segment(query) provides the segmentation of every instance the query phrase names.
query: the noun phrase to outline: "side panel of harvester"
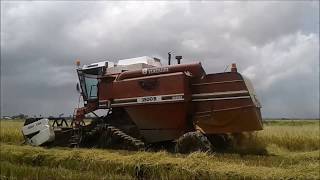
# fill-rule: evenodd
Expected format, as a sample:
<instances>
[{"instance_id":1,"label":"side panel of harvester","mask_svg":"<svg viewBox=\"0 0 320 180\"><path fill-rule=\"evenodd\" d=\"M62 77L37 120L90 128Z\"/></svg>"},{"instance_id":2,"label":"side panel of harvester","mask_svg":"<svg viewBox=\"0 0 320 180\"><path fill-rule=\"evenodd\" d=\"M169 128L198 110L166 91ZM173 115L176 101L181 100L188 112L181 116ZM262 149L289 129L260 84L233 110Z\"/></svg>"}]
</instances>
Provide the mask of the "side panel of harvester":
<instances>
[{"instance_id":1,"label":"side panel of harvester","mask_svg":"<svg viewBox=\"0 0 320 180\"><path fill-rule=\"evenodd\" d=\"M197 128L207 134L224 133L237 133L247 131L254 131L262 129L260 106L259 102L255 97L254 91L249 80L245 79L238 72L227 72L225 73L210 74L202 79L197 79L192 82L192 100L194 109L193 116L193 120Z\"/></svg>"},{"instance_id":2,"label":"side panel of harvester","mask_svg":"<svg viewBox=\"0 0 320 180\"><path fill-rule=\"evenodd\" d=\"M123 107L127 112L131 118L139 128L142 135L147 142L156 142L176 139L184 133L186 128L186 120L190 111L188 102L190 102L191 95L189 87L189 77L182 72L177 72L175 73L171 73L140 77L131 78L115 81L112 83L106 83L102 80L100 84L101 90L105 92L109 89L109 93L103 93L100 98L101 100L106 99L111 100L111 107L115 108L119 107Z\"/></svg>"},{"instance_id":3,"label":"side panel of harvester","mask_svg":"<svg viewBox=\"0 0 320 180\"><path fill-rule=\"evenodd\" d=\"M146 142L157 142L176 139L186 132L194 127L206 134L231 133L260 130L262 129L260 107L259 103L256 99L250 81L244 78L236 71L206 75L200 63L189 64L169 66L150 68L146 68L141 70L124 72L116 77L113 76L101 78L99 90L99 108L107 107L108 108L124 108L139 129Z\"/></svg>"}]
</instances>

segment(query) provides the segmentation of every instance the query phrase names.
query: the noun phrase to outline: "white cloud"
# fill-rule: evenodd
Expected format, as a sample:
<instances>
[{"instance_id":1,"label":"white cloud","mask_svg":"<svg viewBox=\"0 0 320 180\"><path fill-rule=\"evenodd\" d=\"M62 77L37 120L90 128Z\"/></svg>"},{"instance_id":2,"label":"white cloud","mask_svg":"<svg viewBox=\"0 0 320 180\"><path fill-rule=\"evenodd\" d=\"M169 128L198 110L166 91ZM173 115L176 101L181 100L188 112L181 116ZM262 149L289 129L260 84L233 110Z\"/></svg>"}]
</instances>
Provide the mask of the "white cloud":
<instances>
[{"instance_id":1,"label":"white cloud","mask_svg":"<svg viewBox=\"0 0 320 180\"><path fill-rule=\"evenodd\" d=\"M239 70L252 79L263 106L263 116L268 117L280 117L284 116L301 117L318 117L319 97L319 2L208 2L80 2L1 2L1 41L2 61L1 72L3 105L1 107L4 113L12 114L23 111L23 107L28 106L28 112L38 112L37 104L45 100L52 101L51 105L41 106L42 114L48 109L68 113L74 101L74 85L77 79L74 69L74 59L79 58L84 63L90 63L94 61L103 59L114 60L146 55L161 56L166 63L166 55L169 50L184 57L183 62L189 62L193 60L200 60L208 73L224 71L226 65L236 62Z\"/></svg>"},{"instance_id":2,"label":"white cloud","mask_svg":"<svg viewBox=\"0 0 320 180\"><path fill-rule=\"evenodd\" d=\"M309 75L310 73L316 75L319 69L314 71L313 68L319 57L316 52L314 48L319 48L318 36L314 34L305 35L300 32L296 32L298 33L288 35L280 38L262 47L257 50L259 52L257 57L258 61L244 70L244 73L251 77L261 89L267 89L271 84L281 80L287 78L303 75ZM260 81L262 77L265 80Z\"/></svg>"}]
</instances>

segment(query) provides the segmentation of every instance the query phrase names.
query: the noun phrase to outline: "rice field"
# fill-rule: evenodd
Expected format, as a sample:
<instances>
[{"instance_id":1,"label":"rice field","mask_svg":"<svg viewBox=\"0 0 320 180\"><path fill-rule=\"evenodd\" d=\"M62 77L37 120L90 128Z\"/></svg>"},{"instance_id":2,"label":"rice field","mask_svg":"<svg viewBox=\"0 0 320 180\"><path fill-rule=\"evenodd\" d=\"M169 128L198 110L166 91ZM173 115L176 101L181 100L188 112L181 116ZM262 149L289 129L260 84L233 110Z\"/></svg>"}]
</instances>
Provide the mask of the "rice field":
<instances>
[{"instance_id":1,"label":"rice field","mask_svg":"<svg viewBox=\"0 0 320 180\"><path fill-rule=\"evenodd\" d=\"M197 152L188 155L174 154L163 151L157 152L148 152L113 150L88 149L52 148L34 147L25 145L21 145L23 138L20 131L23 122L18 120L1 121L0 141L1 151L0 150L1 179L320 179L320 139L319 120L315 121L269 121L265 123L264 130L257 133L231 152L210 154Z\"/></svg>"}]
</instances>

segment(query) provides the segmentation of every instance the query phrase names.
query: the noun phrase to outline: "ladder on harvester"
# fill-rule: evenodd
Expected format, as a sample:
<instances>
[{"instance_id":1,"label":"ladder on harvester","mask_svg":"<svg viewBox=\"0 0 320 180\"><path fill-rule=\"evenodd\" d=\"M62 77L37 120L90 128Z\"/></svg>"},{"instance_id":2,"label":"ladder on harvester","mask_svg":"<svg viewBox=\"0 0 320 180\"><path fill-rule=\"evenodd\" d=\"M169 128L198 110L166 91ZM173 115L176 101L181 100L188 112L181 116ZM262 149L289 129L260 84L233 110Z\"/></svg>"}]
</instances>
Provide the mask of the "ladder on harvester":
<instances>
[{"instance_id":1,"label":"ladder on harvester","mask_svg":"<svg viewBox=\"0 0 320 180\"><path fill-rule=\"evenodd\" d=\"M84 124L84 121L83 121L80 123L81 122L77 122L75 121L76 117L76 109L78 108L75 108L73 114L73 116L71 124L72 128L73 128L72 135L69 141L70 145L69 146L71 147L78 148L80 145L82 137L82 129L81 124L85 125ZM75 123L79 123L80 124L77 124Z\"/></svg>"},{"instance_id":2,"label":"ladder on harvester","mask_svg":"<svg viewBox=\"0 0 320 180\"><path fill-rule=\"evenodd\" d=\"M80 145L81 140L82 136L81 128L77 128L75 127L74 126L72 135L69 141L70 145L69 146L74 148L78 148Z\"/></svg>"}]
</instances>

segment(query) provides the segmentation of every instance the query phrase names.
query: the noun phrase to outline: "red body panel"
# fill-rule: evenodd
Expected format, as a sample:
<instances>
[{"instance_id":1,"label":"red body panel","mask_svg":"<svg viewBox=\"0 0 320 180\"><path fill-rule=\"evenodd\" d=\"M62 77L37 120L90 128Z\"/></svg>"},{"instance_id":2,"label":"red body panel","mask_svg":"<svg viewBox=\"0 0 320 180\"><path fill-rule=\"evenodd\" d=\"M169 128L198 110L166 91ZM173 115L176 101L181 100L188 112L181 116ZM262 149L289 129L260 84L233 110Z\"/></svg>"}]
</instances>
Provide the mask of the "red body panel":
<instances>
[{"instance_id":1,"label":"red body panel","mask_svg":"<svg viewBox=\"0 0 320 180\"><path fill-rule=\"evenodd\" d=\"M190 103L186 103L190 100L189 77L181 72L175 73L163 74L146 77L134 78L120 81L116 81L111 84L102 80L100 84L99 100L111 100L112 104L111 107L121 107L125 108L131 118L139 128L141 133L148 142L153 142L171 140L182 135L186 128L186 122L188 110ZM140 102L140 97L156 97L160 98L153 101Z\"/></svg>"},{"instance_id":2,"label":"red body panel","mask_svg":"<svg viewBox=\"0 0 320 180\"><path fill-rule=\"evenodd\" d=\"M221 133L229 133L258 130L262 129L260 108L254 100L252 90L248 88L246 82L240 74L236 72L230 72L205 75L200 63L187 65L189 64L155 68L146 69L139 71L131 71L122 73L116 78L107 76L100 78L99 91L99 102L109 102L108 108L114 108L121 107L125 109L131 118L138 127L146 142L156 142L176 139L188 130L188 125L193 123L196 128L203 132L208 134Z\"/></svg>"},{"instance_id":3,"label":"red body panel","mask_svg":"<svg viewBox=\"0 0 320 180\"><path fill-rule=\"evenodd\" d=\"M178 103L158 104L145 105L129 106L125 108L140 130L140 132L144 137L147 142L154 142L170 140L174 139L180 136L185 132L188 106L188 104L183 102Z\"/></svg>"},{"instance_id":4,"label":"red body panel","mask_svg":"<svg viewBox=\"0 0 320 180\"><path fill-rule=\"evenodd\" d=\"M193 104L194 110L193 120L199 129L208 134L221 133L236 133L246 131L262 130L260 107L257 107L252 98L252 90L248 89L245 81L239 73L235 72L226 72L228 73L209 74L203 79L195 79L192 83Z\"/></svg>"}]
</instances>

